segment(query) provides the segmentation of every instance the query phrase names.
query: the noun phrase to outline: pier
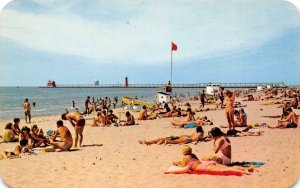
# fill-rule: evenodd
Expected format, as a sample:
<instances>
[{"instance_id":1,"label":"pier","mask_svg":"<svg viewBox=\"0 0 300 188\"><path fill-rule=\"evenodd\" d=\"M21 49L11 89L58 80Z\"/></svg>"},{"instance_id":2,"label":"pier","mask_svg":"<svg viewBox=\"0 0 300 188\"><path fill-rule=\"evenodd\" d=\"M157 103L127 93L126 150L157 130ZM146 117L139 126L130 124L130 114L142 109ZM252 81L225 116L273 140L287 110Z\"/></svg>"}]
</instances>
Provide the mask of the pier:
<instances>
[{"instance_id":1,"label":"pier","mask_svg":"<svg viewBox=\"0 0 300 188\"><path fill-rule=\"evenodd\" d=\"M230 88L257 88L257 86L272 86L273 88L288 87L283 82L267 83L269 82L261 83L257 83L259 82L255 83L207 83L187 84L174 84L173 83L172 88L204 88L207 86L205 85L213 84L217 84L221 86L219 87ZM42 86L39 88L161 88L166 86L168 84L126 84L128 85L120 84L102 84L98 85L92 84L58 84L54 87L50 86Z\"/></svg>"}]
</instances>

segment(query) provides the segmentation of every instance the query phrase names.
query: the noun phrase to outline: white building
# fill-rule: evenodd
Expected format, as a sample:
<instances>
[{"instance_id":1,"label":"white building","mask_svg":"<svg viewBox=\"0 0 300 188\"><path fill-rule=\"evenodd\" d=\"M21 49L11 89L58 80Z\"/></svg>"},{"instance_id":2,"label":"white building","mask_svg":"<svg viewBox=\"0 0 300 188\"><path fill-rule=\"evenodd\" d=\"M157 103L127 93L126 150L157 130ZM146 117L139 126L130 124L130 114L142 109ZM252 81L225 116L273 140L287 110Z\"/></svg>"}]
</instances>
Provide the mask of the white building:
<instances>
[{"instance_id":1,"label":"white building","mask_svg":"<svg viewBox=\"0 0 300 188\"><path fill-rule=\"evenodd\" d=\"M266 87L265 85L258 85L256 90L259 91L261 91L267 88Z\"/></svg>"},{"instance_id":2,"label":"white building","mask_svg":"<svg viewBox=\"0 0 300 188\"><path fill-rule=\"evenodd\" d=\"M220 92L221 88L219 84L207 84L206 87L206 94L211 95L218 94Z\"/></svg>"},{"instance_id":3,"label":"white building","mask_svg":"<svg viewBox=\"0 0 300 188\"><path fill-rule=\"evenodd\" d=\"M166 103L171 101L171 97L169 93L163 92L157 92L155 100L156 103L161 103L166 102Z\"/></svg>"}]
</instances>

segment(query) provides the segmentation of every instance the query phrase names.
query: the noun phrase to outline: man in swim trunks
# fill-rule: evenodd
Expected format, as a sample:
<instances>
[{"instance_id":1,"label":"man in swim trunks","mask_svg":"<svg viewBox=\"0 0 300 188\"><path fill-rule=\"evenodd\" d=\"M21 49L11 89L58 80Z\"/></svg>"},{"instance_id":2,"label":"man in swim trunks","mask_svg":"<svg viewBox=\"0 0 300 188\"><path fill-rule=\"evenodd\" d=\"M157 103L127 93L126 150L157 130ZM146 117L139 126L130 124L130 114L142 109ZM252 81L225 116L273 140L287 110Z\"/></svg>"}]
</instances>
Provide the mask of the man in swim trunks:
<instances>
[{"instance_id":1,"label":"man in swim trunks","mask_svg":"<svg viewBox=\"0 0 300 188\"><path fill-rule=\"evenodd\" d=\"M60 149L60 151L67 150L68 150L72 147L73 143L72 135L67 127L63 126L63 121L59 120L58 122L57 120L57 130L56 130L54 135L52 139L49 139L51 145L53 145L55 149ZM55 140L59 133L61 140L62 141L55 141Z\"/></svg>"},{"instance_id":2,"label":"man in swim trunks","mask_svg":"<svg viewBox=\"0 0 300 188\"><path fill-rule=\"evenodd\" d=\"M286 119L284 119L280 120L276 126L272 127L273 126L267 126L270 128L297 128L298 126L298 118L296 114L292 111L292 108L287 108L286 111L288 115Z\"/></svg>"},{"instance_id":3,"label":"man in swim trunks","mask_svg":"<svg viewBox=\"0 0 300 188\"><path fill-rule=\"evenodd\" d=\"M79 143L79 147L81 147L82 142L83 138L83 132L85 124L85 120L83 116L80 113L76 112L71 112L73 113L68 113L62 114L62 120L69 120L70 123L74 126L75 132L75 143L74 147L77 147L77 143ZM79 135L79 139L78 141L78 137Z\"/></svg>"},{"instance_id":4,"label":"man in swim trunks","mask_svg":"<svg viewBox=\"0 0 300 188\"><path fill-rule=\"evenodd\" d=\"M31 123L31 112L30 114L31 109L30 102L29 104L27 97L24 102L23 107L25 115L25 120L27 124L27 116L29 120L29 123Z\"/></svg>"}]
</instances>

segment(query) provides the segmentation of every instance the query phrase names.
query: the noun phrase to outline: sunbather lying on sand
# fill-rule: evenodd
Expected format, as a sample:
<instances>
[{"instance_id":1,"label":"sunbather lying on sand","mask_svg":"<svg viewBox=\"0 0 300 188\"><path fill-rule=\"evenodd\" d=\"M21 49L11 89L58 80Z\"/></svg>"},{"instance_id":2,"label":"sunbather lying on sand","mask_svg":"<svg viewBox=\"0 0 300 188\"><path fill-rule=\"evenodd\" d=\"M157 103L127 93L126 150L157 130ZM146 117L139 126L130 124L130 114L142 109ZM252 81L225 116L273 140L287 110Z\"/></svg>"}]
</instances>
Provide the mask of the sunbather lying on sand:
<instances>
[{"instance_id":1,"label":"sunbather lying on sand","mask_svg":"<svg viewBox=\"0 0 300 188\"><path fill-rule=\"evenodd\" d=\"M196 128L196 133L194 133L190 135L172 136L163 138L160 138L152 140L147 140L149 141L143 140L139 140L139 143L142 144L150 145L153 144L187 144L192 142L196 142L207 139L204 136L204 132L201 126Z\"/></svg>"},{"instance_id":2,"label":"sunbather lying on sand","mask_svg":"<svg viewBox=\"0 0 300 188\"><path fill-rule=\"evenodd\" d=\"M235 172L249 175L251 170L249 168L241 167L229 167L218 163L214 161L200 161L195 154L192 153L192 148L188 146L184 146L183 151L182 149L183 155L184 156L182 160L182 161L177 162L173 162L173 165L183 167L178 169L178 171L168 171L165 173L180 173L189 172L190 170L195 171L204 171L223 172Z\"/></svg>"},{"instance_id":3,"label":"sunbather lying on sand","mask_svg":"<svg viewBox=\"0 0 300 188\"><path fill-rule=\"evenodd\" d=\"M289 108L285 111L287 111L288 115L286 119L284 119L280 120L276 126L268 126L268 128L297 128L298 126L298 118L296 114L292 111L292 108Z\"/></svg>"},{"instance_id":4,"label":"sunbather lying on sand","mask_svg":"<svg viewBox=\"0 0 300 188\"><path fill-rule=\"evenodd\" d=\"M192 108L188 108L187 111L187 117L179 119L174 119L170 121L172 125L173 124L174 126L178 126L181 127L193 121L197 121L196 120L194 116L194 114L191 109Z\"/></svg>"},{"instance_id":5,"label":"sunbather lying on sand","mask_svg":"<svg viewBox=\"0 0 300 188\"><path fill-rule=\"evenodd\" d=\"M19 157L22 153L29 152L30 150L28 146L28 140L24 140L26 139L20 141L20 145L18 145L12 150L14 151L0 151L0 159L5 158L14 158Z\"/></svg>"}]
</instances>

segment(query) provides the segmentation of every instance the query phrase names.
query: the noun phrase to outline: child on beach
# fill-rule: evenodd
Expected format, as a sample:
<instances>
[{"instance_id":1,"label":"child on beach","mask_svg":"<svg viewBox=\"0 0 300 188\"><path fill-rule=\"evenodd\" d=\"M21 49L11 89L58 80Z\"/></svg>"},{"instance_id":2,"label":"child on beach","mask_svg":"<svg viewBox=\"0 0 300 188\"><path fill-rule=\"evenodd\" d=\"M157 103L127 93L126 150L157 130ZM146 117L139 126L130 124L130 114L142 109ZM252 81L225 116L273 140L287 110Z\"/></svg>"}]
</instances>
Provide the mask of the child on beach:
<instances>
[{"instance_id":1,"label":"child on beach","mask_svg":"<svg viewBox=\"0 0 300 188\"><path fill-rule=\"evenodd\" d=\"M12 130L15 135L19 135L21 131L19 127L20 119L18 118L14 118L14 124L12 128Z\"/></svg>"}]
</instances>

